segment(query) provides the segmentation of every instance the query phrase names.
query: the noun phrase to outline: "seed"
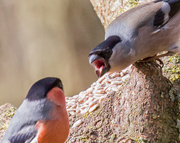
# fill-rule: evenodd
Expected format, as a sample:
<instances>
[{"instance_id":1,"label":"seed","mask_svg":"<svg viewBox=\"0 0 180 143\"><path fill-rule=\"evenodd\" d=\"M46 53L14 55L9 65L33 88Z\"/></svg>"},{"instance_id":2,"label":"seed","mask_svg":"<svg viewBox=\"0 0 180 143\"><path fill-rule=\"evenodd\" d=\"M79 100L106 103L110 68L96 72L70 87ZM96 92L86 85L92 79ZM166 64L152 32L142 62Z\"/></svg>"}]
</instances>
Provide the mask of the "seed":
<instances>
[{"instance_id":1,"label":"seed","mask_svg":"<svg viewBox=\"0 0 180 143\"><path fill-rule=\"evenodd\" d=\"M115 80L117 81L112 81L111 84L117 85L121 85L123 83L121 81Z\"/></svg>"},{"instance_id":2,"label":"seed","mask_svg":"<svg viewBox=\"0 0 180 143\"><path fill-rule=\"evenodd\" d=\"M100 94L104 94L106 92L103 90L94 90L93 93Z\"/></svg>"},{"instance_id":3,"label":"seed","mask_svg":"<svg viewBox=\"0 0 180 143\"><path fill-rule=\"evenodd\" d=\"M73 125L72 128L77 127L82 124L82 120L81 119L77 120Z\"/></svg>"},{"instance_id":4,"label":"seed","mask_svg":"<svg viewBox=\"0 0 180 143\"><path fill-rule=\"evenodd\" d=\"M120 72L110 72L105 74L95 82L93 83L92 84L90 88L89 88L85 91L80 92L78 95L74 95L73 97L66 97L66 106L67 110L70 115L83 114L87 113L88 112L92 112L96 110L101 102L106 98L108 94L110 94L115 91L116 92L120 90L123 81L127 80L130 76L129 74L131 69L131 66L128 67ZM117 110L116 108L115 110Z\"/></svg>"},{"instance_id":5,"label":"seed","mask_svg":"<svg viewBox=\"0 0 180 143\"><path fill-rule=\"evenodd\" d=\"M100 97L99 100L99 102L101 102L106 98L104 97Z\"/></svg>"},{"instance_id":6,"label":"seed","mask_svg":"<svg viewBox=\"0 0 180 143\"><path fill-rule=\"evenodd\" d=\"M86 90L88 94L89 93L92 91L92 88L89 88Z\"/></svg>"},{"instance_id":7,"label":"seed","mask_svg":"<svg viewBox=\"0 0 180 143\"><path fill-rule=\"evenodd\" d=\"M98 98L104 96L104 94L94 94L95 99L97 96Z\"/></svg>"},{"instance_id":8,"label":"seed","mask_svg":"<svg viewBox=\"0 0 180 143\"><path fill-rule=\"evenodd\" d=\"M130 76L128 73L127 75L123 76L122 79L123 81L127 80Z\"/></svg>"},{"instance_id":9,"label":"seed","mask_svg":"<svg viewBox=\"0 0 180 143\"><path fill-rule=\"evenodd\" d=\"M76 112L78 115L81 111L80 108L77 108Z\"/></svg>"},{"instance_id":10,"label":"seed","mask_svg":"<svg viewBox=\"0 0 180 143\"><path fill-rule=\"evenodd\" d=\"M113 78L121 76L120 75L120 73L118 72L114 72L111 76Z\"/></svg>"},{"instance_id":11,"label":"seed","mask_svg":"<svg viewBox=\"0 0 180 143\"><path fill-rule=\"evenodd\" d=\"M87 109L88 105L84 105L80 107L82 108L80 109Z\"/></svg>"},{"instance_id":12,"label":"seed","mask_svg":"<svg viewBox=\"0 0 180 143\"><path fill-rule=\"evenodd\" d=\"M75 116L75 112L72 111L68 113L73 116L74 114Z\"/></svg>"},{"instance_id":13,"label":"seed","mask_svg":"<svg viewBox=\"0 0 180 143\"><path fill-rule=\"evenodd\" d=\"M65 97L67 101L68 99L69 101L69 97Z\"/></svg>"},{"instance_id":14,"label":"seed","mask_svg":"<svg viewBox=\"0 0 180 143\"><path fill-rule=\"evenodd\" d=\"M93 97L93 94L91 93L87 96L89 97Z\"/></svg>"},{"instance_id":15,"label":"seed","mask_svg":"<svg viewBox=\"0 0 180 143\"><path fill-rule=\"evenodd\" d=\"M95 82L90 86L92 87L96 86L97 83Z\"/></svg>"},{"instance_id":16,"label":"seed","mask_svg":"<svg viewBox=\"0 0 180 143\"><path fill-rule=\"evenodd\" d=\"M109 75L113 74L113 72L109 72L105 75Z\"/></svg>"},{"instance_id":17,"label":"seed","mask_svg":"<svg viewBox=\"0 0 180 143\"><path fill-rule=\"evenodd\" d=\"M87 113L89 109L87 108L83 109L80 109L80 113L83 114Z\"/></svg>"},{"instance_id":18,"label":"seed","mask_svg":"<svg viewBox=\"0 0 180 143\"><path fill-rule=\"evenodd\" d=\"M70 107L75 108L78 106L75 104Z\"/></svg>"},{"instance_id":19,"label":"seed","mask_svg":"<svg viewBox=\"0 0 180 143\"><path fill-rule=\"evenodd\" d=\"M75 109L67 109L67 112L72 112L73 110L73 112L77 110Z\"/></svg>"},{"instance_id":20,"label":"seed","mask_svg":"<svg viewBox=\"0 0 180 143\"><path fill-rule=\"evenodd\" d=\"M105 78L105 76L102 77L97 80L97 82L101 83Z\"/></svg>"},{"instance_id":21,"label":"seed","mask_svg":"<svg viewBox=\"0 0 180 143\"><path fill-rule=\"evenodd\" d=\"M89 105L94 99L95 98L90 98L85 102L83 103Z\"/></svg>"},{"instance_id":22,"label":"seed","mask_svg":"<svg viewBox=\"0 0 180 143\"><path fill-rule=\"evenodd\" d=\"M95 105L94 101L93 103L92 101L89 105L89 107L91 107Z\"/></svg>"},{"instance_id":23,"label":"seed","mask_svg":"<svg viewBox=\"0 0 180 143\"><path fill-rule=\"evenodd\" d=\"M84 96L83 98L79 99L79 103L83 103L85 98Z\"/></svg>"},{"instance_id":24,"label":"seed","mask_svg":"<svg viewBox=\"0 0 180 143\"><path fill-rule=\"evenodd\" d=\"M99 100L99 98L97 99L98 98L94 99L91 103L90 101L89 107L91 107L95 105L96 104L98 104Z\"/></svg>"},{"instance_id":25,"label":"seed","mask_svg":"<svg viewBox=\"0 0 180 143\"><path fill-rule=\"evenodd\" d=\"M96 110L99 105L97 104L93 106L89 109L89 112L92 112Z\"/></svg>"},{"instance_id":26,"label":"seed","mask_svg":"<svg viewBox=\"0 0 180 143\"><path fill-rule=\"evenodd\" d=\"M69 101L65 104L67 104L67 106L72 106L76 103L75 102Z\"/></svg>"},{"instance_id":27,"label":"seed","mask_svg":"<svg viewBox=\"0 0 180 143\"><path fill-rule=\"evenodd\" d=\"M105 83L110 84L111 82L112 81L106 80L105 79Z\"/></svg>"}]
</instances>

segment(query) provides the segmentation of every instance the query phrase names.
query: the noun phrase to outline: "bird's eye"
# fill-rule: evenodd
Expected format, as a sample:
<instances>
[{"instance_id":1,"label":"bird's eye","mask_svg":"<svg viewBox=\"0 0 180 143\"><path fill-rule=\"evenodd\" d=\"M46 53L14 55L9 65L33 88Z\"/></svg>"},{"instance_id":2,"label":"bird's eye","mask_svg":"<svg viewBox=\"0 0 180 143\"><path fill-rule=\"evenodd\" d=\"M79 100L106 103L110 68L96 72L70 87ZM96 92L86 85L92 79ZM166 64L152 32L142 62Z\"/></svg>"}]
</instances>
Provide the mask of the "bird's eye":
<instances>
[{"instance_id":1,"label":"bird's eye","mask_svg":"<svg viewBox=\"0 0 180 143\"><path fill-rule=\"evenodd\" d=\"M106 51L106 53L111 53L111 50L108 48Z\"/></svg>"}]
</instances>

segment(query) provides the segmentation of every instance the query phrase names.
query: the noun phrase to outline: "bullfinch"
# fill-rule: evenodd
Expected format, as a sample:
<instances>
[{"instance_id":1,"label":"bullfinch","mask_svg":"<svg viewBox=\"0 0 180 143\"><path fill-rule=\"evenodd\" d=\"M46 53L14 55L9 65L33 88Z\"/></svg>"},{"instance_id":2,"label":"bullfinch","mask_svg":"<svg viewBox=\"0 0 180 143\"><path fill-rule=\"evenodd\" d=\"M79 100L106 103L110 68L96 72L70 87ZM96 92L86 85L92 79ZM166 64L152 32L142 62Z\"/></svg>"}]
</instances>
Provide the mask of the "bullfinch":
<instances>
[{"instance_id":1,"label":"bullfinch","mask_svg":"<svg viewBox=\"0 0 180 143\"><path fill-rule=\"evenodd\" d=\"M107 28L105 34L105 40L94 48L89 54L89 63L95 67L96 73L99 77L109 71L112 72L116 71L118 72L124 69L135 62L149 57L157 57L156 55L160 52L165 51L169 52L160 56L170 55L168 54L176 53L180 54L180 0L157 0L152 2L146 3L131 9L127 11L119 16L113 21L110 24Z\"/></svg>"},{"instance_id":2,"label":"bullfinch","mask_svg":"<svg viewBox=\"0 0 180 143\"><path fill-rule=\"evenodd\" d=\"M16 112L10 123L10 124L1 142L2 143L64 143L68 137L69 131L69 122L68 115L66 110L65 97L63 90L63 86L61 80L58 78L51 77L47 77L40 80L33 84L28 93L25 99L21 105Z\"/></svg>"}]
</instances>

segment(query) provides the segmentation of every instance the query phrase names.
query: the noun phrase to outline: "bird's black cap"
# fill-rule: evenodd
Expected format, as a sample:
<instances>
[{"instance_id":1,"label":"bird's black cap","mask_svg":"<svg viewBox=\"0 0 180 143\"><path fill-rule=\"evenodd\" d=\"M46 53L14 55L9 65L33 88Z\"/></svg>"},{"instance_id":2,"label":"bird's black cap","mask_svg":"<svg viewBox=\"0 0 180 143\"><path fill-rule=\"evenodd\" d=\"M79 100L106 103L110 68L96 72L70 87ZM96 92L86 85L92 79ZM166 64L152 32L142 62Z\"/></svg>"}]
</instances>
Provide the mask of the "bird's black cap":
<instances>
[{"instance_id":1,"label":"bird's black cap","mask_svg":"<svg viewBox=\"0 0 180 143\"><path fill-rule=\"evenodd\" d=\"M61 80L59 78L51 77L46 77L48 78L44 78L40 80L33 84L28 93L26 97L26 99L31 100L29 101L36 100L37 100L45 98L47 93L52 89L52 88L57 87L61 88L63 91L63 86Z\"/></svg>"},{"instance_id":2,"label":"bird's black cap","mask_svg":"<svg viewBox=\"0 0 180 143\"><path fill-rule=\"evenodd\" d=\"M111 36L109 37L104 41L95 47L89 54L90 63L94 62L90 60L92 60L91 57L93 54L100 55L98 56L105 58L103 59L108 60L110 57L111 56L113 47L118 43L121 42L121 38L118 36Z\"/></svg>"}]
</instances>

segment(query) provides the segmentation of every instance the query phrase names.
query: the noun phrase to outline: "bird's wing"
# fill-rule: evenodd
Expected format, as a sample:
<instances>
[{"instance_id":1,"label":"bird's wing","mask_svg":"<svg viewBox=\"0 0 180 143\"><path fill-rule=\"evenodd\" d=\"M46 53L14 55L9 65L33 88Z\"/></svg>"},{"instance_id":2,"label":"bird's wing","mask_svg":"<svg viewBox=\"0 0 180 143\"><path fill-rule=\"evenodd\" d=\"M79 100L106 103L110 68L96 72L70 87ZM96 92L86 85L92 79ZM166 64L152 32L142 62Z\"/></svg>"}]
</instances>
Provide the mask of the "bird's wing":
<instances>
[{"instance_id":1,"label":"bird's wing","mask_svg":"<svg viewBox=\"0 0 180 143\"><path fill-rule=\"evenodd\" d=\"M146 7L148 9L149 7L149 11L152 11L151 15L146 15L144 19L144 21L142 17L142 22L135 26L137 27L132 36L134 36L140 31L138 30L144 27L148 27L152 29L152 33L148 33L150 34L154 34L162 30L165 30L162 28L166 28L165 26L174 16L176 14L180 11L180 0L168 0L164 1L162 0L159 0L155 1L150 5ZM154 6L156 5L158 6L156 7L151 7ZM160 7L158 7L159 4Z\"/></svg>"},{"instance_id":2,"label":"bird's wing","mask_svg":"<svg viewBox=\"0 0 180 143\"><path fill-rule=\"evenodd\" d=\"M157 8L152 19L149 19L149 22L145 23L138 27L134 33L133 37L135 50L138 58L139 59L146 57L153 56L162 51L169 51L170 46L171 47L175 49L171 51L179 51L179 47L176 43L180 35L180 23L179 19L180 15L180 0L166 0L168 1L163 1L162 0L161 5L158 9ZM151 5L154 5L161 2L158 1Z\"/></svg>"},{"instance_id":3,"label":"bird's wing","mask_svg":"<svg viewBox=\"0 0 180 143\"><path fill-rule=\"evenodd\" d=\"M35 137L37 133L37 129L34 125L31 125L27 126L21 128L23 129L21 129L16 133L11 136L8 140L11 142L9 143L30 143Z\"/></svg>"},{"instance_id":4,"label":"bird's wing","mask_svg":"<svg viewBox=\"0 0 180 143\"><path fill-rule=\"evenodd\" d=\"M170 1L165 1L163 2L161 7L155 14L155 16L153 22L153 26L157 26L156 27L160 28L166 24L180 9L180 0L168 0Z\"/></svg>"},{"instance_id":5,"label":"bird's wing","mask_svg":"<svg viewBox=\"0 0 180 143\"><path fill-rule=\"evenodd\" d=\"M35 133L26 133L22 134L17 134L13 136L9 139L10 143L30 143L36 135Z\"/></svg>"},{"instance_id":6,"label":"bird's wing","mask_svg":"<svg viewBox=\"0 0 180 143\"><path fill-rule=\"evenodd\" d=\"M115 35L120 36L123 40L123 38L126 40L131 39L137 36L138 33L140 28L148 26L149 27L151 27L156 31L165 25L180 9L180 0L168 0L164 1L162 0L158 0L153 2L152 2L141 5L130 10L122 14L113 21L107 28L105 38L106 39L110 36Z\"/></svg>"}]
</instances>

